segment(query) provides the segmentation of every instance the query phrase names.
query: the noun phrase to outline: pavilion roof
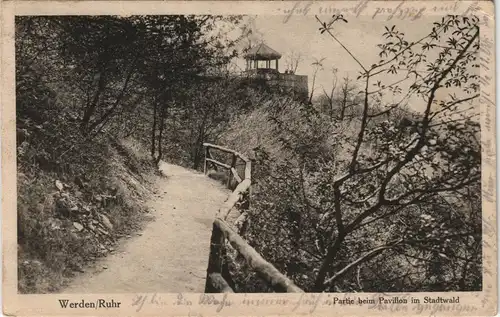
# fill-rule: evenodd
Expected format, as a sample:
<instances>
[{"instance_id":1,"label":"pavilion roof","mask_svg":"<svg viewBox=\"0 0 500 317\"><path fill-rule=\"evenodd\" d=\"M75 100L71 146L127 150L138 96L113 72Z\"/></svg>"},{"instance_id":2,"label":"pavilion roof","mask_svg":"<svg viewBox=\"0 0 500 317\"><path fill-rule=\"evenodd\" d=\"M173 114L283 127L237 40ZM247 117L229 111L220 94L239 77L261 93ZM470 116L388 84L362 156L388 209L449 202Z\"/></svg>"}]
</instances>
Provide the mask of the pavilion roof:
<instances>
[{"instance_id":1,"label":"pavilion roof","mask_svg":"<svg viewBox=\"0 0 500 317\"><path fill-rule=\"evenodd\" d=\"M276 51L265 44L261 42L261 44L255 46L249 49L244 56L245 59L256 60L271 60L280 59L282 55Z\"/></svg>"}]
</instances>

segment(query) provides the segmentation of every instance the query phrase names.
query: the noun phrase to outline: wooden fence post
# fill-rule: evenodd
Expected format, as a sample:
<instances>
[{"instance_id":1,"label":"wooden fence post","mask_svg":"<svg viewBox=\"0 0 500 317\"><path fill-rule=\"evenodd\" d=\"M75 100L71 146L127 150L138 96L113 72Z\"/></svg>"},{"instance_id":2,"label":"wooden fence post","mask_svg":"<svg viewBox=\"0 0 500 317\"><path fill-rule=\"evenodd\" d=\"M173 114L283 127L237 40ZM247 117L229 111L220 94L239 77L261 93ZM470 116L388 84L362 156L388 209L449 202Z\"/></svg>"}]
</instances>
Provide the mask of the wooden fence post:
<instances>
[{"instance_id":1,"label":"wooden fence post","mask_svg":"<svg viewBox=\"0 0 500 317\"><path fill-rule=\"evenodd\" d=\"M232 158L231 167L228 171L228 176L227 187L230 188L231 186L231 182L233 178L232 171L233 168L235 168L236 164L237 157L235 153L233 153Z\"/></svg>"},{"instance_id":2,"label":"wooden fence post","mask_svg":"<svg viewBox=\"0 0 500 317\"><path fill-rule=\"evenodd\" d=\"M226 219L233 208L238 202L242 202L240 209L244 212L249 208L252 191L252 164L254 161L233 150L212 144L204 143L205 148L205 156L204 173L208 174L208 163L211 163L213 168L217 171L217 166L227 169L229 174L227 184L230 189L233 178L238 184L218 211L218 215L214 221L210 243L210 252L206 278L205 293L233 292L235 288L235 284L231 276L227 255L226 240L257 274L262 279L277 292L303 292L303 290L296 286L291 280L276 269L272 264L268 262L254 249L247 243L243 237L232 229L221 217ZM210 152L210 148L232 154L231 166L212 158ZM244 178L240 176L236 168L236 163L238 158L245 162Z\"/></svg>"},{"instance_id":3,"label":"wooden fence post","mask_svg":"<svg viewBox=\"0 0 500 317\"><path fill-rule=\"evenodd\" d=\"M209 152L209 147L207 146L205 146L205 154L204 169L204 173L206 176L208 172L207 167L207 157L208 159L210 155Z\"/></svg>"},{"instance_id":4,"label":"wooden fence post","mask_svg":"<svg viewBox=\"0 0 500 317\"><path fill-rule=\"evenodd\" d=\"M218 291L211 283L210 275L213 273L222 274L222 252L224 240L224 235L220 228L214 224L210 243L210 248L209 261L207 271L205 290L206 293L213 293Z\"/></svg>"},{"instance_id":5,"label":"wooden fence post","mask_svg":"<svg viewBox=\"0 0 500 317\"><path fill-rule=\"evenodd\" d=\"M247 179L251 179L252 165L252 164L250 160L246 162L245 169L245 174L244 178Z\"/></svg>"}]
</instances>

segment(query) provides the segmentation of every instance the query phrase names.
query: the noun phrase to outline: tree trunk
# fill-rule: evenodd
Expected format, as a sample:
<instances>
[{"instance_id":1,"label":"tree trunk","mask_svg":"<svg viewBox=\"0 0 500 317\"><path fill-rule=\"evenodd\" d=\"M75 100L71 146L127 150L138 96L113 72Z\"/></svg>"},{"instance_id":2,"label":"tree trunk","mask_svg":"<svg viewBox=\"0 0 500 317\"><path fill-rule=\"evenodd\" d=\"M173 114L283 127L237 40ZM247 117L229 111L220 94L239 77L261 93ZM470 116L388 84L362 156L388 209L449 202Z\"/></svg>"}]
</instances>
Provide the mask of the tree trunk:
<instances>
[{"instance_id":1,"label":"tree trunk","mask_svg":"<svg viewBox=\"0 0 500 317\"><path fill-rule=\"evenodd\" d=\"M98 86L93 98L91 104L86 107L83 116L80 127L83 132L85 133L89 123L90 119L94 113L98 105L101 94L105 88L106 81L105 77L105 71L103 70L99 73L99 77Z\"/></svg>"},{"instance_id":2,"label":"tree trunk","mask_svg":"<svg viewBox=\"0 0 500 317\"><path fill-rule=\"evenodd\" d=\"M326 278L327 273L329 272L338 252L340 249L345 238L345 234L341 233L336 237L334 244L329 247L327 254L318 273L313 290L315 292L322 292L324 289L324 282Z\"/></svg>"},{"instance_id":3,"label":"tree trunk","mask_svg":"<svg viewBox=\"0 0 500 317\"><path fill-rule=\"evenodd\" d=\"M314 94L315 86L316 75L317 71L316 70L313 76L313 79L312 84L311 91L308 102L310 104L312 104L313 94Z\"/></svg>"},{"instance_id":4,"label":"tree trunk","mask_svg":"<svg viewBox=\"0 0 500 317\"><path fill-rule=\"evenodd\" d=\"M198 145L199 143L197 142L194 155L193 165L193 169L197 170L199 167L201 162L201 158L199 149Z\"/></svg>"},{"instance_id":5,"label":"tree trunk","mask_svg":"<svg viewBox=\"0 0 500 317\"><path fill-rule=\"evenodd\" d=\"M91 131L95 128L101 124L102 124L98 131L100 131L109 120L111 116L116 109L120 104L123 98L124 97L135 69L135 64L139 57L139 54L137 54L133 61L129 70L122 88L113 105L102 117L91 125L87 130Z\"/></svg>"},{"instance_id":6,"label":"tree trunk","mask_svg":"<svg viewBox=\"0 0 500 317\"><path fill-rule=\"evenodd\" d=\"M156 135L157 115L157 104L155 99L153 106L153 120L151 134L151 156L154 160L155 156L155 155L156 147L155 149L156 141Z\"/></svg>"},{"instance_id":7,"label":"tree trunk","mask_svg":"<svg viewBox=\"0 0 500 317\"><path fill-rule=\"evenodd\" d=\"M98 72L99 77L96 91L93 98L91 104L87 106L84 112L82 120L80 127L82 131L85 135L88 131L87 130L90 119L95 112L100 100L101 95L105 89L106 85L107 76L106 71L110 60L110 56L108 50L108 46L106 45L103 52L99 55L98 60L98 68L99 74Z\"/></svg>"},{"instance_id":8,"label":"tree trunk","mask_svg":"<svg viewBox=\"0 0 500 317\"><path fill-rule=\"evenodd\" d=\"M164 127L164 122L165 114L163 113L160 117L159 127L158 144L158 156L156 160L157 163L159 163L162 158L162 139Z\"/></svg>"},{"instance_id":9,"label":"tree trunk","mask_svg":"<svg viewBox=\"0 0 500 317\"><path fill-rule=\"evenodd\" d=\"M203 142L205 141L206 123L207 118L205 115L201 124L199 128L198 129L198 134L193 148L192 151L193 169L197 170L199 167L201 162L203 150Z\"/></svg>"},{"instance_id":10,"label":"tree trunk","mask_svg":"<svg viewBox=\"0 0 500 317\"><path fill-rule=\"evenodd\" d=\"M340 120L344 120L345 113L347 101L347 92L344 92L343 100L341 106Z\"/></svg>"},{"instance_id":11,"label":"tree trunk","mask_svg":"<svg viewBox=\"0 0 500 317\"><path fill-rule=\"evenodd\" d=\"M204 138L202 134L204 132L200 133L194 146L193 157L193 169L197 170L199 167L201 163L202 155L201 155L203 152L203 144Z\"/></svg>"}]
</instances>

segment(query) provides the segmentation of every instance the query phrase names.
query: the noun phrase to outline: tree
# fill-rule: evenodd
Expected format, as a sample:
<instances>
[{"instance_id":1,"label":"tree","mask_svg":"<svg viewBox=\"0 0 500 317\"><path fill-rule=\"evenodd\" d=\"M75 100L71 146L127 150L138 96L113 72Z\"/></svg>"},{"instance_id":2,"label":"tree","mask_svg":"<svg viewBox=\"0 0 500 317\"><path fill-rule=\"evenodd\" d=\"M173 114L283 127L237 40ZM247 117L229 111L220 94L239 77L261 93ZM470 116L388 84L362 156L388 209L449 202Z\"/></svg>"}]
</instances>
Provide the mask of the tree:
<instances>
[{"instance_id":1,"label":"tree","mask_svg":"<svg viewBox=\"0 0 500 317\"><path fill-rule=\"evenodd\" d=\"M146 107L145 100L151 104L151 152L157 159L161 158L163 132L169 104L178 98L186 96L183 90L202 77L226 67L235 54L233 47L241 38L231 39L226 36L241 20L241 16L138 16L124 17L102 16L89 17L85 16L43 19L47 29L53 31L56 36L52 36L50 43L59 58L54 59L54 63L59 63L62 70L61 75L69 82L78 84L71 87L79 104L74 108L83 134L89 141L108 127L113 126L119 131L123 125L133 119L139 109Z\"/></svg>"},{"instance_id":2,"label":"tree","mask_svg":"<svg viewBox=\"0 0 500 317\"><path fill-rule=\"evenodd\" d=\"M319 71L323 70L323 63L325 59L326 58L317 59L315 58L313 63L310 65L312 65L314 69L312 83L311 91L309 99L309 103L311 104L315 89L315 85L317 74Z\"/></svg>"},{"instance_id":3,"label":"tree","mask_svg":"<svg viewBox=\"0 0 500 317\"><path fill-rule=\"evenodd\" d=\"M242 38L228 39L220 32L214 32L214 25L221 24L233 25L238 24L241 18L237 16L147 16L137 21L146 32L144 39L148 44L148 53L141 71L141 76L146 85L147 91L153 96L151 128L151 152L157 161L162 158L163 136L167 117L178 108L184 106L192 104L194 90L185 87L199 86L201 81L222 71L235 55L235 51L230 49Z\"/></svg>"},{"instance_id":4,"label":"tree","mask_svg":"<svg viewBox=\"0 0 500 317\"><path fill-rule=\"evenodd\" d=\"M303 60L303 55L299 52L292 51L286 56L285 63L286 70L290 71L295 74L300 64Z\"/></svg>"},{"instance_id":5,"label":"tree","mask_svg":"<svg viewBox=\"0 0 500 317\"><path fill-rule=\"evenodd\" d=\"M256 147L256 185L253 190L253 202L249 212L252 224L248 231L248 239L264 256L289 275L302 288L309 291L363 291L367 292L396 291L477 290L481 288L481 214L479 125L476 120L477 112L470 103L478 97L477 54L479 48L476 18L450 16L436 23L427 36L412 42L394 27L387 27L384 43L380 45L383 61L367 67L334 36L328 33L332 23L322 23L322 33L339 42L360 66L360 75L356 82L359 110L351 120L332 119L306 105L290 103L284 106L277 102L265 108L263 123L272 125L268 135L258 137L267 140L264 147ZM408 106L422 103L420 113ZM431 45L435 45L431 52L424 51Z\"/></svg>"},{"instance_id":6,"label":"tree","mask_svg":"<svg viewBox=\"0 0 500 317\"><path fill-rule=\"evenodd\" d=\"M331 118L333 118L334 106L334 94L336 89L338 79L337 77L337 73L338 69L334 67L333 66L331 70L333 79L331 88L329 92L328 93L324 86L323 88L322 86L323 92L322 98L321 98L328 108L329 114ZM325 106L324 104L321 106Z\"/></svg>"},{"instance_id":7,"label":"tree","mask_svg":"<svg viewBox=\"0 0 500 317\"><path fill-rule=\"evenodd\" d=\"M353 93L357 88L356 86L352 84L350 79L348 76L344 78L344 82L342 86L341 85L340 96L340 107L339 120L344 120L346 114L346 110L355 106L359 105L359 103L355 95L353 97Z\"/></svg>"},{"instance_id":8,"label":"tree","mask_svg":"<svg viewBox=\"0 0 500 317\"><path fill-rule=\"evenodd\" d=\"M69 66L71 70L66 75L76 77L80 83L82 98L86 102L81 106L82 112L80 116L80 127L84 135L97 134L110 119L117 109L121 107L124 100L131 97L134 92L131 88L134 77L137 73L137 68L144 55L144 47L141 41L142 35L140 29L135 27L134 22L131 18L125 18L101 16L76 16L69 19L65 17L46 20L52 24L62 39L58 46L59 55L65 65Z\"/></svg>"},{"instance_id":9,"label":"tree","mask_svg":"<svg viewBox=\"0 0 500 317\"><path fill-rule=\"evenodd\" d=\"M188 93L190 96L189 103L178 109L172 109L176 111L177 121L181 126L178 127L179 132L186 135L185 142L187 141L186 148L189 149L189 159L194 169L199 169L202 165L204 154L203 142L215 142L224 130L232 116L247 109L249 105L247 101L248 97L244 85L238 80L228 74L220 74L211 78L206 78L202 81L195 84L189 88Z\"/></svg>"},{"instance_id":10,"label":"tree","mask_svg":"<svg viewBox=\"0 0 500 317\"><path fill-rule=\"evenodd\" d=\"M96 246L114 239L113 232L98 235L88 222L99 213L104 211L118 232L133 226L142 207L139 201L121 199L143 193L143 172L152 173L154 165L145 156L143 145L150 145L151 156L157 162L164 157L179 159L183 165L199 166L202 143L209 138L215 138L226 121L246 105L246 99L238 82L227 76L227 65L235 55L234 46L242 38L232 32L242 17L236 16L131 16L127 17L105 16L16 16L16 111L19 208L18 219L19 264L19 286L21 292L31 292L39 287L53 292L59 285L59 278L68 276L74 268L81 270L81 264L101 251ZM77 215L68 211L71 205L84 212ZM129 175L140 182L131 185L128 177L116 177ZM73 224L80 225L79 233L72 232ZM189 160L183 161L185 152L190 154ZM101 197L110 197L102 205ZM59 191L53 192L54 180Z\"/></svg>"},{"instance_id":11,"label":"tree","mask_svg":"<svg viewBox=\"0 0 500 317\"><path fill-rule=\"evenodd\" d=\"M329 244L314 284L314 291L321 291L332 286L346 272L386 251L403 245L424 244L433 239L440 241L446 239L446 234L436 233L421 239L410 234L400 236L396 239L392 236L383 244L364 253L358 258L332 274L332 265L344 247L348 238L363 227L377 222L381 224L408 207L427 202L440 194L460 191L480 181L480 150L477 138L478 124L470 120L474 115L457 107L478 97L478 75L468 72L478 67L477 60L479 27L477 17L448 16L435 23L430 33L421 39L410 42L394 26L387 28L385 33L386 43L379 45L381 61L368 67L364 65L331 33L330 29L334 23L343 20L343 16L333 16L329 22L323 22L317 18L321 25L321 33L326 33L346 50L362 69L359 78L364 80L364 101L359 130L349 159L344 166L345 172L338 177L338 169L329 178L335 227L333 242ZM370 129L369 121L388 113L402 105L411 96L417 96L426 104L423 114L402 125L387 122L383 127ZM370 103L383 103L382 92L389 92L399 96L402 91L400 84L409 81L409 88L399 102L384 105L385 111L371 112ZM374 79L383 74L393 74L402 77L384 85ZM427 52L432 49L438 49L436 59L429 61ZM378 145L373 147L371 155L365 155L368 143ZM457 92L446 95L447 88L456 88ZM352 214L347 213L353 208L360 211ZM423 64L426 69L425 73L420 69ZM475 232L468 232L464 235L475 235Z\"/></svg>"},{"instance_id":12,"label":"tree","mask_svg":"<svg viewBox=\"0 0 500 317\"><path fill-rule=\"evenodd\" d=\"M356 92L358 88L356 86L351 79L347 76L343 78L343 83L342 83L338 92L336 91L337 87L337 69L333 67L332 71L333 77L333 81L331 89L328 92L323 86L323 93L320 97L321 99L322 105L327 107L327 110L331 119L336 118L341 121L346 117L346 110L354 108L360 104L359 98ZM334 116L336 111L338 112L338 116Z\"/></svg>"}]
</instances>

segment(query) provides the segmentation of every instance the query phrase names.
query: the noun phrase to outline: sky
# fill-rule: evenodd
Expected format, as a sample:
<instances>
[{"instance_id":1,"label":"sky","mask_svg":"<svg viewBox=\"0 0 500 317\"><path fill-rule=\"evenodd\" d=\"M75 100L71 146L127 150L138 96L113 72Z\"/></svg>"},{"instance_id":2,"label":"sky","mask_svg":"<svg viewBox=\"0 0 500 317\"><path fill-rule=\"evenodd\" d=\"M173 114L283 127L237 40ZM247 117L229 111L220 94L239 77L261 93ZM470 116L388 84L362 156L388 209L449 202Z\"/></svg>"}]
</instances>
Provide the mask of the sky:
<instances>
[{"instance_id":1,"label":"sky","mask_svg":"<svg viewBox=\"0 0 500 317\"><path fill-rule=\"evenodd\" d=\"M310 91L312 86L312 81L315 68L311 64L318 60L325 58L322 63L324 70L317 72L315 95L322 94L322 87L327 91L331 90L333 79L332 68L337 68L337 78L348 76L353 79L357 77L361 68L349 54L333 39L325 33L321 35L319 29L320 25L314 16L304 16L300 15L292 16L285 24L283 16L260 16L248 16L244 19L253 31L250 38L253 43L263 42L283 55L279 64L279 71L284 73L287 56L292 53L301 55L303 59L298 66L296 74L308 76ZM423 17L415 22L409 20L399 21L372 20L370 16L362 16L358 18L350 16L347 23L335 22L333 33L353 54L367 68L374 63L380 60L378 44L383 42L382 35L385 31L385 26L390 27L396 24L396 28L404 32L409 42L420 39L431 31L433 22L439 21L439 17ZM242 70L245 66L245 61L241 57L235 62ZM319 16L323 21L327 21L331 16ZM249 45L242 42L241 46ZM420 107L416 104L415 111Z\"/></svg>"},{"instance_id":2,"label":"sky","mask_svg":"<svg viewBox=\"0 0 500 317\"><path fill-rule=\"evenodd\" d=\"M360 69L358 65L341 46L326 34L320 34L319 23L314 16L293 16L284 24L284 16L256 16L247 18L250 22L254 34L251 39L257 43L262 41L283 55L280 65L280 71L284 71L286 56L292 52L300 53L304 60L298 65L297 74L308 75L311 82L314 68L311 64L317 59L325 58L323 63L325 71L318 74L317 82L327 86L331 84L331 67L338 68L338 75L348 74L352 77L356 77ZM391 26L396 23L375 21L368 17L350 17L348 23L336 22L334 30L334 34L364 64L369 65L378 60L378 54L379 50L376 45L382 42L382 35L385 31L384 26ZM424 20L419 20L418 23L407 21L395 25L405 32L409 38L419 38L427 34L432 27L432 22L435 22L435 18ZM319 18L327 21L330 16L320 16ZM244 63L241 59L240 63L244 68Z\"/></svg>"}]
</instances>

